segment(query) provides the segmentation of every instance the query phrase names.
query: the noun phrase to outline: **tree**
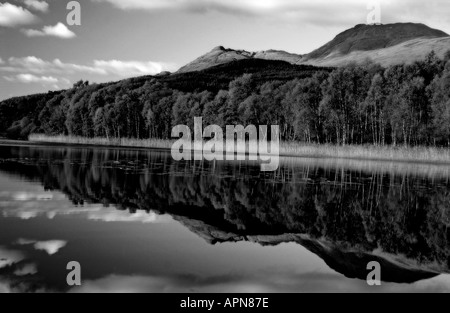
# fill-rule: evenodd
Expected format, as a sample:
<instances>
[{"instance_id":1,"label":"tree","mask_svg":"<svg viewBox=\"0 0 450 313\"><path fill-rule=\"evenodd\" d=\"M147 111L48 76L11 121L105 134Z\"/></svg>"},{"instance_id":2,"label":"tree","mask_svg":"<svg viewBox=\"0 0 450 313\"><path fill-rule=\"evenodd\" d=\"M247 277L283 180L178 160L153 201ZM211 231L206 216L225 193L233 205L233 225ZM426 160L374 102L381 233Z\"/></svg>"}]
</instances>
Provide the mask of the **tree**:
<instances>
[{"instance_id":1,"label":"tree","mask_svg":"<svg viewBox=\"0 0 450 313\"><path fill-rule=\"evenodd\" d=\"M450 146L450 69L446 69L441 77L436 77L432 84L430 85L428 90L430 94L431 102L432 116L432 120L434 131L434 144L441 142L447 144L447 146Z\"/></svg>"},{"instance_id":2,"label":"tree","mask_svg":"<svg viewBox=\"0 0 450 313\"><path fill-rule=\"evenodd\" d=\"M382 75L377 74L372 78L372 83L363 107L367 114L367 118L366 121L369 127L364 127L370 131L370 138L372 139L372 143L378 145L385 145L386 141L387 122L386 109L386 96L384 87L386 83Z\"/></svg>"},{"instance_id":3,"label":"tree","mask_svg":"<svg viewBox=\"0 0 450 313\"><path fill-rule=\"evenodd\" d=\"M204 121L207 125L218 125L222 127L226 126L220 114L221 110L225 107L229 99L229 95L228 91L224 90L220 90L213 100L206 103L203 113Z\"/></svg>"},{"instance_id":4,"label":"tree","mask_svg":"<svg viewBox=\"0 0 450 313\"><path fill-rule=\"evenodd\" d=\"M230 83L228 97L228 101L221 111L221 118L225 125L235 125L240 123L240 118L238 113L239 105L252 94L254 86L253 83L253 78L251 74L246 74L239 78L238 78Z\"/></svg>"}]
</instances>

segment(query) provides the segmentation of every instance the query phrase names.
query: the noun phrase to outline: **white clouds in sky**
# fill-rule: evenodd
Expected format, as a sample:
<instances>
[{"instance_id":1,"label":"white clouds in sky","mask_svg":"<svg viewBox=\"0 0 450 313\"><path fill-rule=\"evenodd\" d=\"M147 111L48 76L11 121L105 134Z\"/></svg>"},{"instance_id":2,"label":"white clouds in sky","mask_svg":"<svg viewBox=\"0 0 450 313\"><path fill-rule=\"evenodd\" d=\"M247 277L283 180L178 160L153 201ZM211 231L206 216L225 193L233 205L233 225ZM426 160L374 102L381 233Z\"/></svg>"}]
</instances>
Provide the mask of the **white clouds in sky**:
<instances>
[{"instance_id":1,"label":"white clouds in sky","mask_svg":"<svg viewBox=\"0 0 450 313\"><path fill-rule=\"evenodd\" d=\"M124 78L142 75L154 75L164 71L172 71L176 70L176 66L172 64L160 62L152 62L109 60L95 60L92 65L82 65L70 63L65 63L58 59L51 61L46 61L34 56L19 58L13 57L9 58L7 63L0 67L0 72L28 74L34 74L34 76L43 76L47 77L57 75L64 75L87 74L103 76L115 76L119 78ZM30 75L21 77L20 81L24 82L36 79Z\"/></svg>"},{"instance_id":2,"label":"white clouds in sky","mask_svg":"<svg viewBox=\"0 0 450 313\"><path fill-rule=\"evenodd\" d=\"M29 11L19 6L14 5L7 2L5 3L0 3L0 26L7 27L14 27L32 24L39 19Z\"/></svg>"},{"instance_id":3,"label":"white clouds in sky","mask_svg":"<svg viewBox=\"0 0 450 313\"><path fill-rule=\"evenodd\" d=\"M121 0L92 0L98 2L108 2L121 9L130 10L134 9L157 10L180 10L196 12L201 12L216 11L235 14L242 13L252 15L278 15L282 13L288 14L299 13L309 14L313 11L321 10L325 14L329 7L346 7L350 9L356 7L361 7L366 8L366 2L359 0L344 0L337 2L332 2L328 0L317 0L313 1L307 0L242 0L238 1L222 0L129 0L125 1Z\"/></svg>"},{"instance_id":4,"label":"white clouds in sky","mask_svg":"<svg viewBox=\"0 0 450 313\"><path fill-rule=\"evenodd\" d=\"M45 13L48 12L49 6L49 5L46 1L30 0L25 0L24 2L27 7L33 10L38 11Z\"/></svg>"},{"instance_id":5,"label":"white clouds in sky","mask_svg":"<svg viewBox=\"0 0 450 313\"><path fill-rule=\"evenodd\" d=\"M64 39L71 39L76 37L76 34L67 28L67 26L60 22L53 26L44 26L42 30L27 29L23 30L24 34L29 37L42 37L49 36L56 37Z\"/></svg>"},{"instance_id":6,"label":"white clouds in sky","mask_svg":"<svg viewBox=\"0 0 450 313\"><path fill-rule=\"evenodd\" d=\"M147 10L151 11L166 10L202 13L217 12L235 15L241 15L271 17L283 21L287 21L301 25L314 25L322 27L344 26L348 27L353 26L357 23L366 23L368 13L367 4L374 1L348 0L333 1L328 0L238 0L133 0L91 0L95 2L107 2L120 9L127 10ZM448 13L450 4L447 0L434 0L426 2L419 0L379 0L382 10L382 23L407 22L420 22L436 26L447 25L450 21Z\"/></svg>"},{"instance_id":7,"label":"white clouds in sky","mask_svg":"<svg viewBox=\"0 0 450 313\"><path fill-rule=\"evenodd\" d=\"M126 61L112 60L108 61L100 60L96 60L94 63L94 68L104 72L106 74L113 74L119 76L128 76L151 75L156 74L169 69L170 65L162 63L156 62L148 62Z\"/></svg>"},{"instance_id":8,"label":"white clouds in sky","mask_svg":"<svg viewBox=\"0 0 450 313\"><path fill-rule=\"evenodd\" d=\"M10 82L31 83L55 84L58 83L58 79L54 77L50 76L38 76L31 74L19 74L15 76L7 76L3 77L8 81Z\"/></svg>"}]
</instances>

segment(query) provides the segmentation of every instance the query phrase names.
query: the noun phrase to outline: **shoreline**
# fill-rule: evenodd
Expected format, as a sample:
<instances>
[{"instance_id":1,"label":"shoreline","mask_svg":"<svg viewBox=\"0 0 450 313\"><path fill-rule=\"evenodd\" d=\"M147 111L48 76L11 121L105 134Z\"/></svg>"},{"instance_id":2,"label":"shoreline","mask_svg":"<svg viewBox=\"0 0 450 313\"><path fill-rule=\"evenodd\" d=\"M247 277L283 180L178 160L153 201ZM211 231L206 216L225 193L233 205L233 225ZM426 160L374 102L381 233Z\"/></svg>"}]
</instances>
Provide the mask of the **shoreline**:
<instances>
[{"instance_id":1,"label":"shoreline","mask_svg":"<svg viewBox=\"0 0 450 313\"><path fill-rule=\"evenodd\" d=\"M336 159L362 161L390 162L423 164L450 165L450 148L420 147L366 146L346 146L307 144L303 144L295 142L281 142L280 147L280 157L291 158L303 158ZM119 139L109 140L105 138L89 138L62 136L53 136L31 135L28 141L22 140L17 140L0 139L0 145L6 145L10 144L21 145L47 146L68 147L72 146L90 148L96 147L101 148L118 149L147 150L165 152L170 152L171 146L175 140L131 139Z\"/></svg>"}]
</instances>

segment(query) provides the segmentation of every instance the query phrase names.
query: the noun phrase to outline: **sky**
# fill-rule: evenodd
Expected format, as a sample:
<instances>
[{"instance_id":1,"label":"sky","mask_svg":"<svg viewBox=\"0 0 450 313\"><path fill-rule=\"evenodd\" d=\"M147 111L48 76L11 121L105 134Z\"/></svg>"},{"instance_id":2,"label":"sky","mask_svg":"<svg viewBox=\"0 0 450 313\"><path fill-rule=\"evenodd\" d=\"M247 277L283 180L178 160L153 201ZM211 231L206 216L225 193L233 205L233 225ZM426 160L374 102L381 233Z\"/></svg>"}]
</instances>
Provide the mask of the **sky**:
<instances>
[{"instance_id":1,"label":"sky","mask_svg":"<svg viewBox=\"0 0 450 313\"><path fill-rule=\"evenodd\" d=\"M314 0L90 0L78 0L81 10L79 16L81 25L68 25L67 16L74 10L67 10L68 0L10 0L0 2L0 100L17 96L68 88L81 79L98 83L118 80L130 77L156 74L162 71L174 71L217 46L254 51L273 49L302 54L308 53L331 40L339 33L358 24L366 23L374 1L381 4L381 22L385 24L397 22L418 22L450 33L450 2L446 0Z\"/></svg>"}]
</instances>

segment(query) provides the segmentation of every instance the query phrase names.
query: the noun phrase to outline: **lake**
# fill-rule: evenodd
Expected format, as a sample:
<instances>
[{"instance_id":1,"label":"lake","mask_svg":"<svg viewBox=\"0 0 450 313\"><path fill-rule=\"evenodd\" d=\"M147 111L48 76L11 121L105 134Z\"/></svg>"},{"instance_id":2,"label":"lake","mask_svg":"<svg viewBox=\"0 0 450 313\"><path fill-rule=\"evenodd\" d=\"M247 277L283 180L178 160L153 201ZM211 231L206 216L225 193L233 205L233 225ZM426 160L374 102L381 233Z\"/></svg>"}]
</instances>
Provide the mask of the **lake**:
<instances>
[{"instance_id":1,"label":"lake","mask_svg":"<svg viewBox=\"0 0 450 313\"><path fill-rule=\"evenodd\" d=\"M142 150L22 145L3 143L0 147L0 292L314 292L450 292L449 260L450 252L450 166L419 164L320 159L283 158L277 172L261 172L259 164L252 162L174 162L168 152ZM74 260L81 265L82 286L71 287L66 284L67 264ZM380 263L382 285L372 287L367 284L367 264L373 261Z\"/></svg>"}]
</instances>

